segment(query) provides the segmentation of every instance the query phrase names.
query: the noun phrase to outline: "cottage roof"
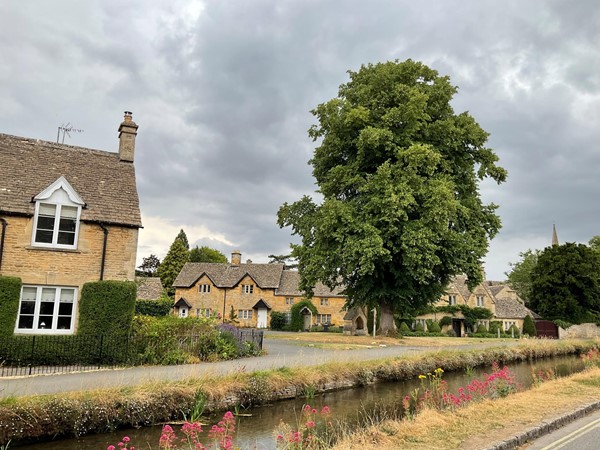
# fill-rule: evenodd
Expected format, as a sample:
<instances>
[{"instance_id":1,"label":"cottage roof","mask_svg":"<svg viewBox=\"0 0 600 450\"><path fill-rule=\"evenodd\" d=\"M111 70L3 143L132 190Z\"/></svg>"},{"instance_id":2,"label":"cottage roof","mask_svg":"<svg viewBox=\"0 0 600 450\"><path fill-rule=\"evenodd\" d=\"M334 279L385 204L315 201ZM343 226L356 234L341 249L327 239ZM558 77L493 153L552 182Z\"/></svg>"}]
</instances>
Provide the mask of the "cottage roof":
<instances>
[{"instance_id":1,"label":"cottage roof","mask_svg":"<svg viewBox=\"0 0 600 450\"><path fill-rule=\"evenodd\" d=\"M130 162L120 161L118 153L107 152L45 141L0 134L0 213L33 216L35 207L32 198L42 191L62 175L86 203L81 213L81 220L137 227L141 227L141 220L134 165Z\"/></svg>"},{"instance_id":2,"label":"cottage roof","mask_svg":"<svg viewBox=\"0 0 600 450\"><path fill-rule=\"evenodd\" d=\"M163 291L163 287L161 281L159 277L136 277L137 289L137 299L142 300L156 300L162 297Z\"/></svg>"},{"instance_id":3,"label":"cottage roof","mask_svg":"<svg viewBox=\"0 0 600 450\"><path fill-rule=\"evenodd\" d=\"M173 283L173 287L191 287L198 279L204 275L208 276L215 285L220 288L230 288L235 286L246 276L250 276L260 288L278 288L284 264L241 264L237 265L218 263L186 263Z\"/></svg>"},{"instance_id":4,"label":"cottage roof","mask_svg":"<svg viewBox=\"0 0 600 450\"><path fill-rule=\"evenodd\" d=\"M280 284L274 295L289 296L303 296L304 292L300 291L299 287L300 281L300 276L298 271L294 270L283 270ZM313 292L315 297L343 297L342 291L342 287L336 287L333 291L320 282L315 285Z\"/></svg>"},{"instance_id":5,"label":"cottage roof","mask_svg":"<svg viewBox=\"0 0 600 450\"><path fill-rule=\"evenodd\" d=\"M522 303L515 299L508 297L503 297L499 298L495 298L494 301L496 306L496 310L495 314L497 318L502 318L506 319L513 318L523 319L528 315L532 316L532 318L540 318L540 316L523 305Z\"/></svg>"}]
</instances>

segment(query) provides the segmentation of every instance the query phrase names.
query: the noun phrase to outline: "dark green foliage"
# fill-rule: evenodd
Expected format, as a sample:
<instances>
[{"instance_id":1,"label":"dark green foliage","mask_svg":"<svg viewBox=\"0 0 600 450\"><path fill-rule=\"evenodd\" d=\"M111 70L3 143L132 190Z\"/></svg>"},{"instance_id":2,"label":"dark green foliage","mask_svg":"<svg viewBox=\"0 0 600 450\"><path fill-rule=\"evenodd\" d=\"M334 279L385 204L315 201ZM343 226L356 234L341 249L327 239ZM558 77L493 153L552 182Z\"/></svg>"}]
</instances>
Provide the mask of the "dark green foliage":
<instances>
[{"instance_id":1,"label":"dark green foliage","mask_svg":"<svg viewBox=\"0 0 600 450\"><path fill-rule=\"evenodd\" d=\"M277 264L284 264L284 270L296 269L298 266L297 261L293 258L291 254L283 255L277 255L271 254L267 256L270 258L268 263L271 264L279 263Z\"/></svg>"},{"instance_id":2,"label":"dark green foliage","mask_svg":"<svg viewBox=\"0 0 600 450\"><path fill-rule=\"evenodd\" d=\"M171 245L170 249L157 270L157 275L160 277L162 285L170 296L174 296L175 290L173 283L179 273L185 264L189 259L189 252L183 241L178 236Z\"/></svg>"},{"instance_id":3,"label":"dark green foliage","mask_svg":"<svg viewBox=\"0 0 600 450\"><path fill-rule=\"evenodd\" d=\"M16 277L0 276L0 336L5 336L12 335L14 331L18 314L19 303L21 288L21 279Z\"/></svg>"},{"instance_id":4,"label":"dark green foliage","mask_svg":"<svg viewBox=\"0 0 600 450\"><path fill-rule=\"evenodd\" d=\"M400 326L400 331L402 335L410 334L411 330L407 324L406 322L402 322Z\"/></svg>"},{"instance_id":5,"label":"dark green foliage","mask_svg":"<svg viewBox=\"0 0 600 450\"><path fill-rule=\"evenodd\" d=\"M184 246L185 246L186 250L189 250L189 244L187 236L183 229L181 229L175 239L181 241Z\"/></svg>"},{"instance_id":6,"label":"dark green foliage","mask_svg":"<svg viewBox=\"0 0 600 450\"><path fill-rule=\"evenodd\" d=\"M303 316L300 312L305 307L309 308L313 315L313 316L317 314L317 309L315 305L309 300L304 300L294 304L291 308L291 321L289 325L289 331L302 331L304 326L303 320Z\"/></svg>"},{"instance_id":7,"label":"dark green foliage","mask_svg":"<svg viewBox=\"0 0 600 450\"><path fill-rule=\"evenodd\" d=\"M135 315L144 315L157 317L169 315L172 311L173 305L173 300L168 297L163 297L157 300L137 300L135 304Z\"/></svg>"},{"instance_id":8,"label":"dark green foliage","mask_svg":"<svg viewBox=\"0 0 600 450\"><path fill-rule=\"evenodd\" d=\"M519 254L521 261L514 263L508 263L511 267L511 271L506 273L507 277L507 282L510 287L515 290L522 300L528 305L531 296L532 282L532 276L533 270L537 264L537 260L540 253L540 250L532 250L530 249Z\"/></svg>"},{"instance_id":9,"label":"dark green foliage","mask_svg":"<svg viewBox=\"0 0 600 450\"><path fill-rule=\"evenodd\" d=\"M415 325L414 330L416 332L424 332L424 328L422 324L420 322Z\"/></svg>"},{"instance_id":10,"label":"dark green foliage","mask_svg":"<svg viewBox=\"0 0 600 450\"><path fill-rule=\"evenodd\" d=\"M283 204L278 213L278 225L292 227L292 233L301 236L302 244L292 246L292 255L298 259L302 289L310 294L316 283L321 281L331 288L342 285L348 297L348 306L379 306L381 310L381 333L394 329L393 315L410 316L422 307L438 299L454 275L466 273L471 287L482 281L480 262L487 252L488 241L498 232L501 224L494 204L482 204L478 186L479 180L488 177L500 183L506 179L506 171L495 164L499 158L485 145L488 135L468 113L455 114L450 103L457 90L448 79L421 63L408 60L365 65L357 72L349 72L351 81L340 86L338 97L316 107L313 111L318 123L309 130L309 135L319 143L310 162L323 202L317 205L308 195L293 204Z\"/></svg>"},{"instance_id":11,"label":"dark green foliage","mask_svg":"<svg viewBox=\"0 0 600 450\"><path fill-rule=\"evenodd\" d=\"M489 333L492 334L497 335L499 329L502 333L502 325L503 325L501 321L491 321L489 325Z\"/></svg>"},{"instance_id":12,"label":"dark green foliage","mask_svg":"<svg viewBox=\"0 0 600 450\"><path fill-rule=\"evenodd\" d=\"M437 322L433 321L429 326L428 324L428 332L431 333L439 333L441 332L441 328L439 324Z\"/></svg>"},{"instance_id":13,"label":"dark green foliage","mask_svg":"<svg viewBox=\"0 0 600 450\"><path fill-rule=\"evenodd\" d=\"M537 332L533 318L529 315L527 315L524 320L523 325L523 334L525 334L531 337L536 336L537 336Z\"/></svg>"},{"instance_id":14,"label":"dark green foliage","mask_svg":"<svg viewBox=\"0 0 600 450\"><path fill-rule=\"evenodd\" d=\"M96 336L101 334L108 335L128 335L131 330L135 307L137 286L135 282L109 280L85 283L81 292L81 299L79 307L79 317L78 334Z\"/></svg>"},{"instance_id":15,"label":"dark green foliage","mask_svg":"<svg viewBox=\"0 0 600 450\"><path fill-rule=\"evenodd\" d=\"M477 334L484 334L488 333L488 331L484 324L479 324L476 331Z\"/></svg>"},{"instance_id":16,"label":"dark green foliage","mask_svg":"<svg viewBox=\"0 0 600 450\"><path fill-rule=\"evenodd\" d=\"M448 326L452 324L452 317L448 316L444 316L442 318L439 322L440 326Z\"/></svg>"},{"instance_id":17,"label":"dark green foliage","mask_svg":"<svg viewBox=\"0 0 600 450\"><path fill-rule=\"evenodd\" d=\"M517 326L515 325L511 325L511 326L507 331L506 333L507 335L512 337L513 336L516 338L520 336L520 332Z\"/></svg>"},{"instance_id":18,"label":"dark green foliage","mask_svg":"<svg viewBox=\"0 0 600 450\"><path fill-rule=\"evenodd\" d=\"M594 320L595 315L600 314L600 253L585 245L581 244L568 243L563 245L548 247L538 256L538 261L533 273L533 280L530 307L546 319L551 320L559 319L574 323L581 323Z\"/></svg>"},{"instance_id":19,"label":"dark green foliage","mask_svg":"<svg viewBox=\"0 0 600 450\"><path fill-rule=\"evenodd\" d=\"M155 276L159 266L160 266L160 261L153 253L149 256L144 258L142 264L137 268L141 270L136 270L136 275L141 276L151 277Z\"/></svg>"},{"instance_id":20,"label":"dark green foliage","mask_svg":"<svg viewBox=\"0 0 600 450\"><path fill-rule=\"evenodd\" d=\"M447 305L449 306L429 307L423 310L425 312L437 312L435 313L444 312L454 315L461 312L465 320L465 327L473 329L479 320L488 320L494 315L489 309L480 307L470 307L467 305ZM452 323L451 319L448 325Z\"/></svg>"},{"instance_id":21,"label":"dark green foliage","mask_svg":"<svg viewBox=\"0 0 600 450\"><path fill-rule=\"evenodd\" d=\"M286 324L286 316L283 312L273 311L272 311L270 315L271 318L270 323L270 329L275 330L279 331L283 330Z\"/></svg>"},{"instance_id":22,"label":"dark green foliage","mask_svg":"<svg viewBox=\"0 0 600 450\"><path fill-rule=\"evenodd\" d=\"M215 249L205 246L199 247L197 246L191 250L189 254L189 262L202 263L227 263L228 261L226 256L221 252Z\"/></svg>"},{"instance_id":23,"label":"dark green foliage","mask_svg":"<svg viewBox=\"0 0 600 450\"><path fill-rule=\"evenodd\" d=\"M557 319L553 321L553 323L561 328L565 329L565 330L572 326L573 324L569 322L559 319Z\"/></svg>"}]
</instances>

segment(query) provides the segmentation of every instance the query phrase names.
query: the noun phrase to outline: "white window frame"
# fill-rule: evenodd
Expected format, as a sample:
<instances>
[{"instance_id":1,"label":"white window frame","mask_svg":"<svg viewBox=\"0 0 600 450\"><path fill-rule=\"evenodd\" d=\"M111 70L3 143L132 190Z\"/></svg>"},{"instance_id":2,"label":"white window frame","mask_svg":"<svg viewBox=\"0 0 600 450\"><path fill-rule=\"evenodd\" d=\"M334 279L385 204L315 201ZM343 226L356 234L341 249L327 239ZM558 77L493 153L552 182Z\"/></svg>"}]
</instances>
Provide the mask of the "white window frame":
<instances>
[{"instance_id":1,"label":"white window frame","mask_svg":"<svg viewBox=\"0 0 600 450\"><path fill-rule=\"evenodd\" d=\"M450 306L456 305L457 303L457 296L453 294L449 294L451 295L448 295L448 302Z\"/></svg>"},{"instance_id":2,"label":"white window frame","mask_svg":"<svg viewBox=\"0 0 600 450\"><path fill-rule=\"evenodd\" d=\"M328 306L329 304L329 299L327 298L321 298L320 301L320 305L323 306Z\"/></svg>"},{"instance_id":3,"label":"white window frame","mask_svg":"<svg viewBox=\"0 0 600 450\"><path fill-rule=\"evenodd\" d=\"M196 315L197 317L210 318L212 314L212 312L210 308L197 308L196 311Z\"/></svg>"},{"instance_id":4,"label":"white window frame","mask_svg":"<svg viewBox=\"0 0 600 450\"><path fill-rule=\"evenodd\" d=\"M61 249L77 249L80 224L81 211L85 203L65 178L61 177L33 198L35 205L34 221L32 232L31 245L35 247ZM36 241L36 236L38 229L38 221L40 214L40 205L50 205L55 206L55 211L52 241L49 243ZM60 220L63 207L70 207L77 208L75 223L74 239L73 244L59 244L58 241L60 224Z\"/></svg>"},{"instance_id":5,"label":"white window frame","mask_svg":"<svg viewBox=\"0 0 600 450\"><path fill-rule=\"evenodd\" d=\"M331 314L317 314L316 317L316 323L320 325L321 324L328 323L326 324L331 324Z\"/></svg>"},{"instance_id":6,"label":"white window frame","mask_svg":"<svg viewBox=\"0 0 600 450\"><path fill-rule=\"evenodd\" d=\"M242 285L242 293L245 294L253 294L253 291L254 285L248 284L246 285Z\"/></svg>"},{"instance_id":7,"label":"white window frame","mask_svg":"<svg viewBox=\"0 0 600 450\"><path fill-rule=\"evenodd\" d=\"M286 297L285 301L286 303L286 305L294 305L294 298L292 297Z\"/></svg>"},{"instance_id":8,"label":"white window frame","mask_svg":"<svg viewBox=\"0 0 600 450\"><path fill-rule=\"evenodd\" d=\"M64 335L73 334L75 329L75 323L77 316L78 294L78 288L71 286L37 285L28 285L22 285L21 290L18 313L14 331L15 334L41 334ZM33 328L19 328L19 324L21 316L21 308L23 296L23 290L26 288L36 288L36 294L33 318ZM52 326L49 328L39 328L41 311L42 295L43 289L55 289L54 304L54 309L52 315ZM59 309L61 294L63 290L73 290L73 305L70 316L70 328L66 329L58 329ZM62 316L67 318L67 315Z\"/></svg>"},{"instance_id":9,"label":"white window frame","mask_svg":"<svg viewBox=\"0 0 600 450\"><path fill-rule=\"evenodd\" d=\"M482 295L477 295L476 298L476 306L479 307L484 307L485 305L485 297Z\"/></svg>"},{"instance_id":10,"label":"white window frame","mask_svg":"<svg viewBox=\"0 0 600 450\"><path fill-rule=\"evenodd\" d=\"M211 285L209 284L199 284L198 287L198 292L201 293L210 293L211 291Z\"/></svg>"},{"instance_id":11,"label":"white window frame","mask_svg":"<svg viewBox=\"0 0 600 450\"><path fill-rule=\"evenodd\" d=\"M238 319L247 320L252 320L253 316L253 311L252 309L246 310L239 309L238 312Z\"/></svg>"},{"instance_id":12,"label":"white window frame","mask_svg":"<svg viewBox=\"0 0 600 450\"><path fill-rule=\"evenodd\" d=\"M184 318L188 316L189 311L187 307L185 306L181 307L179 307L178 315L180 318Z\"/></svg>"}]
</instances>

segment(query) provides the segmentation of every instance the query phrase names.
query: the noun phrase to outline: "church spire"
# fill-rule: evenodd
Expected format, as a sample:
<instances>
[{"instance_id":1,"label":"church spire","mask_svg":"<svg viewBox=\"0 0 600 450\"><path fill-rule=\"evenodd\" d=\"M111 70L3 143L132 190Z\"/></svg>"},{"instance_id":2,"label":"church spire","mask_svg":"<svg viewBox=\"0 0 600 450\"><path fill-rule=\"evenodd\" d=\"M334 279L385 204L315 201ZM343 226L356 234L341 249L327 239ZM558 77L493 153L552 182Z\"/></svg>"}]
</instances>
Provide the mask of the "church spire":
<instances>
[{"instance_id":1,"label":"church spire","mask_svg":"<svg viewBox=\"0 0 600 450\"><path fill-rule=\"evenodd\" d=\"M558 246L559 244L556 229L555 224L553 224L552 242L552 246Z\"/></svg>"}]
</instances>

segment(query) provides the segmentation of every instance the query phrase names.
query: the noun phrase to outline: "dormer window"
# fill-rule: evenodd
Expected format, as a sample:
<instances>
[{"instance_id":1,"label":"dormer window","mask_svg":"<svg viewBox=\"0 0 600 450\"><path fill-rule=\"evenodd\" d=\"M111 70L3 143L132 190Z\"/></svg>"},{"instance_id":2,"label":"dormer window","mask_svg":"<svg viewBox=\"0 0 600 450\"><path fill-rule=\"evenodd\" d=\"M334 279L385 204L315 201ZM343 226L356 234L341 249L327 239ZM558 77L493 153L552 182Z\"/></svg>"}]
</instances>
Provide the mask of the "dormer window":
<instances>
[{"instance_id":1,"label":"dormer window","mask_svg":"<svg viewBox=\"0 0 600 450\"><path fill-rule=\"evenodd\" d=\"M32 199L36 202L32 242L33 246L53 248L72 249L77 248L77 242L81 209L85 203L63 176Z\"/></svg>"}]
</instances>

